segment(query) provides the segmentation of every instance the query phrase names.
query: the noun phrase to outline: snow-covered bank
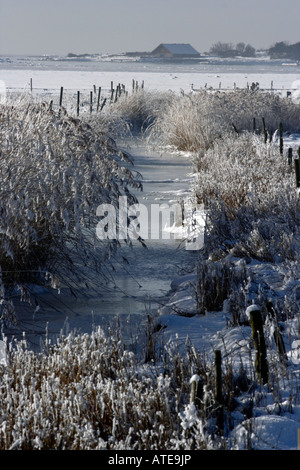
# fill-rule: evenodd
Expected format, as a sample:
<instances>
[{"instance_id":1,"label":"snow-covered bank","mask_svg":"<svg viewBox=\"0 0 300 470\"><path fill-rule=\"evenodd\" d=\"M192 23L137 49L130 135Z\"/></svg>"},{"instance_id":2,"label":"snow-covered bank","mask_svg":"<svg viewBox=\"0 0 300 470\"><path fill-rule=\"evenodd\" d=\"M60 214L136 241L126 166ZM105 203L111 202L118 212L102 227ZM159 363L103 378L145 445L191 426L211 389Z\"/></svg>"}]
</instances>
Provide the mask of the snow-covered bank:
<instances>
[{"instance_id":1,"label":"snow-covered bank","mask_svg":"<svg viewBox=\"0 0 300 470\"><path fill-rule=\"evenodd\" d=\"M298 68L288 68L275 69L271 66L263 68L252 66L236 67L224 64L216 65L182 66L174 64L140 64L133 66L120 63L111 67L107 64L92 67L87 64L82 69L76 69L75 65L64 70L56 69L45 69L41 66L8 68L4 64L0 64L0 80L4 81L9 91L24 90L30 90L31 79L34 93L39 94L49 91L58 94L61 87L66 91L73 93L80 91L92 91L94 86L101 87L105 91L110 91L112 82L116 86L120 83L125 85L127 90L131 92L133 79L140 87L143 83L147 90L167 91L169 90L178 93L182 90L187 93L193 89L208 88L231 90L235 88L246 88L254 83L259 85L261 89L281 91L285 95L287 90L295 90L295 94L299 96L300 82L300 74Z\"/></svg>"},{"instance_id":2,"label":"snow-covered bank","mask_svg":"<svg viewBox=\"0 0 300 470\"><path fill-rule=\"evenodd\" d=\"M246 449L263 450L297 450L300 415L300 408L297 397L299 388L300 373L299 366L299 356L297 351L299 320L294 317L282 324L287 359L284 365L280 364L273 336L274 326L271 321L266 320L265 331L268 348L268 360L274 371L278 369L279 378L277 383L270 387L262 387L257 395L248 390L237 399L239 405L230 417L236 423L228 437L233 449L240 450ZM254 354L252 332L249 323L233 325L231 313L225 301L223 310L208 312L204 315L196 314L197 304L195 296L197 277L195 272L178 278L172 283L173 289L168 303L160 309L160 315L156 318L165 342L174 341L183 351L186 344L191 344L210 361L214 361L215 350L221 351L224 367L231 366L236 375L243 368L251 375L254 371ZM272 264L252 261L248 266L253 276L249 297L257 298L258 292L262 287L268 291L273 302L278 298L289 302L300 285L299 279L286 278L283 267ZM245 417L249 397L253 399L250 419ZM243 411L243 401L246 407Z\"/></svg>"},{"instance_id":3,"label":"snow-covered bank","mask_svg":"<svg viewBox=\"0 0 300 470\"><path fill-rule=\"evenodd\" d=\"M290 253L291 259L281 259L281 246L274 253L276 259L270 260L236 256L232 253L222 258L222 263L229 263L232 270L240 269L245 270L246 283L236 293L243 296L242 290L246 288L244 311L239 318L239 323L235 324L232 308L229 299L225 300L221 308L216 311L208 311L203 315L199 314L197 285L199 281L197 270L177 278L172 283L173 290L170 294L169 302L161 308L157 322L162 329L165 340L174 340L183 347L187 340L213 362L215 350L220 350L225 364L230 364L236 374L243 367L251 374L255 369L255 364L252 330L246 313L247 305L256 304L262 306L273 305L276 311L275 317L268 314L267 309L263 312L264 324L264 332L268 350L268 360L272 370L269 386L260 389L260 398L248 390L243 397L236 397L240 404L253 396L253 407L251 417L247 419L240 406L231 415L236 424L229 438L234 449L243 449L252 448L258 450L297 450L297 431L299 427L300 413L298 398L300 373L299 368L299 298L300 280L297 261ZM286 355L284 360L280 359L273 333L279 325ZM284 140L285 148L292 147L297 150L299 146L299 135L285 135ZM293 176L288 189L290 195L297 192ZM217 188L218 182L215 171L215 179L211 182ZM219 159L223 173L225 170L225 163ZM215 276L218 277L218 266L215 262ZM251 181L251 172L247 171L247 178ZM274 198L278 196L279 189L275 182L277 189ZM239 183L242 186L242 168ZM292 224L290 230L291 240L293 229ZM294 233L294 244L298 238ZM223 240L219 233L220 245ZM277 244L274 239L270 246ZM247 164L251 164L247 155ZM285 178L281 172L281 181ZM262 176L263 171L258 173Z\"/></svg>"}]
</instances>

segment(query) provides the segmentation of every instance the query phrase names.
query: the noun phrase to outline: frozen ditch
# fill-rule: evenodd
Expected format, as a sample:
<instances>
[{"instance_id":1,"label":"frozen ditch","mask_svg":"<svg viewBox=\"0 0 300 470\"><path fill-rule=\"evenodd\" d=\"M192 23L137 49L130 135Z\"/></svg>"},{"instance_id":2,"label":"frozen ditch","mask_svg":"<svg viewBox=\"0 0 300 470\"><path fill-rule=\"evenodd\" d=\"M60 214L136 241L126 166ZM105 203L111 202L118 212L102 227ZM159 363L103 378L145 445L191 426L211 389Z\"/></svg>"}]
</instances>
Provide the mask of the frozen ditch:
<instances>
[{"instance_id":1,"label":"frozen ditch","mask_svg":"<svg viewBox=\"0 0 300 470\"><path fill-rule=\"evenodd\" d=\"M46 329L51 334L59 334L62 330L71 331L90 332L94 325L101 325L111 321L113 316L119 316L121 321L138 326L150 311L158 308L167 301L167 295L170 290L172 281L180 273L186 273L185 269L192 265L196 256L195 252L186 250L185 245L171 235L169 239L146 239L146 250L137 241L132 248L125 246L119 249L115 265L114 280L116 285L111 284L106 286L99 292L84 290L81 297L74 298L69 291L53 292L38 291L36 295L39 307L36 311L22 302L19 318L20 329L26 331L26 337L31 339L36 343L40 335L44 336ZM145 147L136 145L129 150L134 160L134 167L143 177L143 192L136 193L140 203L150 209L150 204L172 204L188 198L192 190L192 167L189 159L183 155L163 153L161 154L150 151Z\"/></svg>"}]
</instances>

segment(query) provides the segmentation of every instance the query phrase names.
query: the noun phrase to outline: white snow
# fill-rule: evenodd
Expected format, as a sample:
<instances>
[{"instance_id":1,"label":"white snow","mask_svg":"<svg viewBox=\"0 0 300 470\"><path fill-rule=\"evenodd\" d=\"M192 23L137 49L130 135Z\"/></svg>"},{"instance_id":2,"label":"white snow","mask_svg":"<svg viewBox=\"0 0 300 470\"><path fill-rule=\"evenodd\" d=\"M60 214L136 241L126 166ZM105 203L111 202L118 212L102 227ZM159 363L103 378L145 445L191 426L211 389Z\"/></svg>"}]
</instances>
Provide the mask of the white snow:
<instances>
[{"instance_id":1,"label":"white snow","mask_svg":"<svg viewBox=\"0 0 300 470\"><path fill-rule=\"evenodd\" d=\"M166 91L166 90L190 92L193 86L194 90L201 88L229 89L238 88L244 88L253 83L258 83L261 89L289 90L294 89L297 96L300 92L300 82L297 68L288 74L283 66L273 70L269 67L261 67L258 62L256 66L248 67L246 63L242 67L231 65L227 67L221 64L212 66L208 64L179 65L173 64L169 65L150 63L129 64L120 62L116 64L99 63L89 69L88 65L84 68L77 69L75 63L68 63L64 70L60 70L55 62L51 62L52 68L36 61L31 66L22 67L21 62L17 62L13 68L9 67L4 63L0 64L0 78L10 90L29 89L31 78L34 91L40 93L48 91L59 91L60 87L75 92L79 90L91 90L94 85L100 86L105 90L111 89L111 82L124 84L127 90L132 90L132 80L136 81L141 87L142 82L148 90Z\"/></svg>"},{"instance_id":2,"label":"white snow","mask_svg":"<svg viewBox=\"0 0 300 470\"><path fill-rule=\"evenodd\" d=\"M252 305L248 307L247 307L246 312L246 316L249 320L250 318L250 316L251 312L260 311L260 307L254 304Z\"/></svg>"},{"instance_id":3,"label":"white snow","mask_svg":"<svg viewBox=\"0 0 300 470\"><path fill-rule=\"evenodd\" d=\"M269 415L252 418L242 424L237 426L231 436L232 440L235 444L233 449L243 450L247 450L247 436L246 429L252 429L251 436L251 445L256 450L280 450L284 451L289 450L297 450L297 444L299 424L299 414L290 417Z\"/></svg>"}]
</instances>

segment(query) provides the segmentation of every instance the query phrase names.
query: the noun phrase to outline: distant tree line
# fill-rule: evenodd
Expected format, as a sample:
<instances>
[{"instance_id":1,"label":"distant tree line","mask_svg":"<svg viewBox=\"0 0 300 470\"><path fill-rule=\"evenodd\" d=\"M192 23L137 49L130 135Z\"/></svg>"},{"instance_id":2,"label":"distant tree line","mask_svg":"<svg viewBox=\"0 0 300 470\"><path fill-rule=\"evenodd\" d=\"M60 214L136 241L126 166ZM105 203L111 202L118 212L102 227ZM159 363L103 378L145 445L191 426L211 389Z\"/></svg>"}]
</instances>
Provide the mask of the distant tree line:
<instances>
[{"instance_id":1,"label":"distant tree line","mask_svg":"<svg viewBox=\"0 0 300 470\"><path fill-rule=\"evenodd\" d=\"M278 42L268 50L271 59L285 59L300 60L300 42L291 45L284 41L282 42Z\"/></svg>"},{"instance_id":2,"label":"distant tree line","mask_svg":"<svg viewBox=\"0 0 300 470\"><path fill-rule=\"evenodd\" d=\"M235 57L239 56L244 57L256 57L256 49L249 44L245 44L244 42L240 42L235 45L231 43L222 42L218 42L213 44L209 51L210 55L226 58L227 57ZM290 44L286 41L277 42L265 51L269 54L271 59L283 59L300 60L300 41L294 44Z\"/></svg>"},{"instance_id":3,"label":"distant tree line","mask_svg":"<svg viewBox=\"0 0 300 470\"><path fill-rule=\"evenodd\" d=\"M254 47L249 44L246 45L244 42L240 42L235 45L231 43L226 43L218 42L214 43L210 49L210 54L216 56L225 58L226 57L235 57L239 56L244 57L255 57L256 51Z\"/></svg>"}]
</instances>

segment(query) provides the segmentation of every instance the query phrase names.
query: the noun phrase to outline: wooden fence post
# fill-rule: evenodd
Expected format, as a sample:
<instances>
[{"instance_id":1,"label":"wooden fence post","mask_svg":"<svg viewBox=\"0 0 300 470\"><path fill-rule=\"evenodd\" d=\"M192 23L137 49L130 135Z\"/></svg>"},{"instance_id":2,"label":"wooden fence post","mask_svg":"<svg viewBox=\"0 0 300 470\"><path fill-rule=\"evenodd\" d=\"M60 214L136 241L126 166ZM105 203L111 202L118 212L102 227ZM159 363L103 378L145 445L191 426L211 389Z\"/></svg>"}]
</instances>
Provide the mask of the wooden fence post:
<instances>
[{"instance_id":1,"label":"wooden fence post","mask_svg":"<svg viewBox=\"0 0 300 470\"><path fill-rule=\"evenodd\" d=\"M253 306L250 310L250 323L252 330L252 336L256 353L255 362L255 366L257 374L262 383L265 384L268 382L268 368L266 347L264 335L263 330L263 323L260 308L257 306Z\"/></svg>"},{"instance_id":2,"label":"wooden fence post","mask_svg":"<svg viewBox=\"0 0 300 470\"><path fill-rule=\"evenodd\" d=\"M93 106L93 93L91 90L90 95L90 114L92 114Z\"/></svg>"},{"instance_id":3,"label":"wooden fence post","mask_svg":"<svg viewBox=\"0 0 300 470\"><path fill-rule=\"evenodd\" d=\"M60 91L60 95L59 106L61 107L62 106L63 98L63 87L61 87Z\"/></svg>"},{"instance_id":4,"label":"wooden fence post","mask_svg":"<svg viewBox=\"0 0 300 470\"><path fill-rule=\"evenodd\" d=\"M290 147L288 149L288 164L290 165L292 164L293 156L293 149L294 148Z\"/></svg>"},{"instance_id":5,"label":"wooden fence post","mask_svg":"<svg viewBox=\"0 0 300 470\"><path fill-rule=\"evenodd\" d=\"M263 116L262 119L262 128L264 136L264 142L267 143L267 133L266 129L265 120Z\"/></svg>"},{"instance_id":6,"label":"wooden fence post","mask_svg":"<svg viewBox=\"0 0 300 470\"><path fill-rule=\"evenodd\" d=\"M279 125L279 147L280 153L282 156L283 152L283 127L281 122Z\"/></svg>"},{"instance_id":7,"label":"wooden fence post","mask_svg":"<svg viewBox=\"0 0 300 470\"><path fill-rule=\"evenodd\" d=\"M115 95L115 100L113 101L117 102L119 94L119 85L117 85Z\"/></svg>"},{"instance_id":8,"label":"wooden fence post","mask_svg":"<svg viewBox=\"0 0 300 470\"><path fill-rule=\"evenodd\" d=\"M98 112L100 104L101 92L101 87L99 87L98 91L97 106L97 112Z\"/></svg>"},{"instance_id":9,"label":"wooden fence post","mask_svg":"<svg viewBox=\"0 0 300 470\"><path fill-rule=\"evenodd\" d=\"M77 116L79 116L80 110L80 91L77 91Z\"/></svg>"},{"instance_id":10,"label":"wooden fence post","mask_svg":"<svg viewBox=\"0 0 300 470\"><path fill-rule=\"evenodd\" d=\"M101 112L104 107L106 103L107 99L105 98L102 103L100 110Z\"/></svg>"},{"instance_id":11,"label":"wooden fence post","mask_svg":"<svg viewBox=\"0 0 300 470\"><path fill-rule=\"evenodd\" d=\"M296 179L296 187L299 188L300 186L300 146L298 149L298 158L297 156L294 160L295 171Z\"/></svg>"}]
</instances>

